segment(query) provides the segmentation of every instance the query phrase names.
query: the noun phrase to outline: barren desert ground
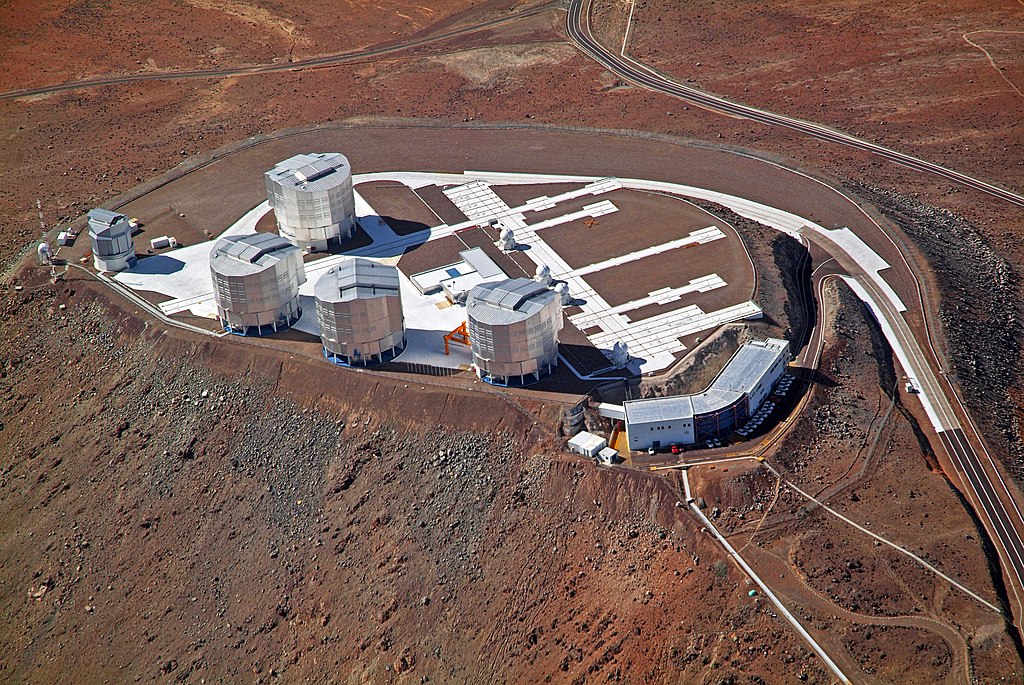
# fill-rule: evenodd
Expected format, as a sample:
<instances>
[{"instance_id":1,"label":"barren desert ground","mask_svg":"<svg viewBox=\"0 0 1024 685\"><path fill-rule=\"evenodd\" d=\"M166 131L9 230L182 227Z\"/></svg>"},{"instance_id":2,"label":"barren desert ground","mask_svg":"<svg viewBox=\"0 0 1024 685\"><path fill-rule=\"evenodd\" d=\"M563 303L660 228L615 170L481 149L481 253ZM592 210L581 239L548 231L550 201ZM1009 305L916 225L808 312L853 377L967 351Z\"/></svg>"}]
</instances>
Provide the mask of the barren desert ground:
<instances>
[{"instance_id":1,"label":"barren desert ground","mask_svg":"<svg viewBox=\"0 0 1024 685\"><path fill-rule=\"evenodd\" d=\"M608 0L285 3L264 0L13 0L0 6L0 544L0 683L835 683L1011 683L1024 681L1023 364L1024 281L1024 115L1024 2L1013 0L691 0ZM911 389L891 323L849 283L862 273L819 234L787 235L718 201L624 188L523 214L531 224L607 199L618 213L546 228L541 233L573 270L679 239L707 225L723 232L720 243L645 257L591 276L595 294L621 308L715 271L730 287L636 308L638 320L693 306L710 310L752 301L763 318L684 335L669 373L610 381L589 327L570 324L581 305L565 308L564 360L555 374L529 389L495 388L465 369L431 374L408 363L355 372L325 363L319 338L296 330L265 338L211 337L218 321L153 316L164 295L128 299L93 273L86 233L66 253L72 266L56 284L36 261L41 219L50 239L97 207L115 208L150 222L136 244L165 232L199 244L266 199L262 172L291 154L336 150L348 155L354 172L501 172L647 180L691 186L773 207L835 231L846 228L887 265L883 279L902 304L899 331L919 345L957 432ZM767 337L791 340L793 391L779 394L762 433L680 455L635 453L611 468L566 451L566 411L583 404L588 429L613 438L614 422L598 413L598 403L703 390L743 342ZM402 238L467 219L438 183L419 189L376 180L356 187ZM468 247L482 246L508 273L531 275L529 252L502 253L487 223L411 249L395 261L405 276L453 262ZM589 36L609 54L670 82L777 115L752 118L650 89L594 59L570 24L581 8ZM787 124L779 116L809 122L970 176L973 185ZM584 180L490 184L509 207L581 188ZM363 229L349 249L373 243ZM256 230L277 229L269 213Z\"/></svg>"}]
</instances>

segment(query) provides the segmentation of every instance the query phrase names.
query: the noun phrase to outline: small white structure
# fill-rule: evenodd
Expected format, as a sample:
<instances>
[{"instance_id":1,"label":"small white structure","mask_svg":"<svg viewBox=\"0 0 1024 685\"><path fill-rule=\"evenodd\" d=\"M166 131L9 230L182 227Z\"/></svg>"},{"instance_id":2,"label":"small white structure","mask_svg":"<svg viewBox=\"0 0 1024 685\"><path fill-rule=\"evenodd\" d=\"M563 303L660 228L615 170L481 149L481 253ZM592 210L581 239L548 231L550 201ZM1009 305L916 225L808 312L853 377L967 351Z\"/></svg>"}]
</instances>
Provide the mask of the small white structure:
<instances>
[{"instance_id":1,"label":"small white structure","mask_svg":"<svg viewBox=\"0 0 1024 685\"><path fill-rule=\"evenodd\" d=\"M509 252L517 250L517 242L513 230L507 226L501 229L499 236L499 245L504 252Z\"/></svg>"},{"instance_id":2,"label":"small white structure","mask_svg":"<svg viewBox=\"0 0 1024 685\"><path fill-rule=\"evenodd\" d=\"M561 304L555 293L540 283L524 278L519 278L478 285L468 295L466 307L468 329L474 366L479 377L487 382L498 385L521 385L537 381L554 370L558 360L558 334L563 325Z\"/></svg>"},{"instance_id":3,"label":"small white structure","mask_svg":"<svg viewBox=\"0 0 1024 685\"><path fill-rule=\"evenodd\" d=\"M328 360L341 365L365 365L391 360L403 351L406 340L398 268L366 259L353 257L345 260L322 275L315 285L314 292L324 354Z\"/></svg>"},{"instance_id":4,"label":"small white structure","mask_svg":"<svg viewBox=\"0 0 1024 685\"><path fill-rule=\"evenodd\" d=\"M625 420L625 411L623 405L617 405L615 404L602 402L596 405L596 410L599 416L616 420Z\"/></svg>"},{"instance_id":5,"label":"small white structure","mask_svg":"<svg viewBox=\"0 0 1024 685\"><path fill-rule=\"evenodd\" d=\"M614 465L619 454L618 451L610 447L605 447L599 451L597 458L600 463L606 465Z\"/></svg>"},{"instance_id":6,"label":"small white structure","mask_svg":"<svg viewBox=\"0 0 1024 685\"><path fill-rule=\"evenodd\" d=\"M132 228L126 216L109 210L97 208L88 212L89 232L96 271L116 272L135 267L137 260L132 235Z\"/></svg>"},{"instance_id":7,"label":"small white structure","mask_svg":"<svg viewBox=\"0 0 1024 685\"><path fill-rule=\"evenodd\" d=\"M160 236L150 240L151 249L176 248L178 244L176 238L172 236Z\"/></svg>"},{"instance_id":8,"label":"small white structure","mask_svg":"<svg viewBox=\"0 0 1024 685\"><path fill-rule=\"evenodd\" d=\"M538 265L535 272L534 280L546 287L550 287L552 283L551 269L546 265Z\"/></svg>"},{"instance_id":9,"label":"small white structure","mask_svg":"<svg viewBox=\"0 0 1024 685\"><path fill-rule=\"evenodd\" d=\"M597 457L601 451L606 448L608 444L606 439L586 431L582 431L568 440L568 447L570 451L577 453L590 458Z\"/></svg>"},{"instance_id":10,"label":"small white structure","mask_svg":"<svg viewBox=\"0 0 1024 685\"><path fill-rule=\"evenodd\" d=\"M623 368L629 363L629 356L627 344L620 341L615 343L612 348L611 361L616 368Z\"/></svg>"},{"instance_id":11,"label":"small white structure","mask_svg":"<svg viewBox=\"0 0 1024 685\"><path fill-rule=\"evenodd\" d=\"M264 173L269 204L274 210L280 234L294 245L306 251L321 251L352 236L356 219L351 167L346 157L339 153L314 153L296 155L277 164L274 169Z\"/></svg>"},{"instance_id":12,"label":"small white structure","mask_svg":"<svg viewBox=\"0 0 1024 685\"><path fill-rule=\"evenodd\" d=\"M785 371L785 366L790 357L788 341L780 339L768 339L760 342L748 342L741 346L706 390L696 394L625 401L623 405L629 450L638 450L662 447L673 444L691 444L711 438L727 436L756 412L777 380Z\"/></svg>"},{"instance_id":13,"label":"small white structure","mask_svg":"<svg viewBox=\"0 0 1024 685\"><path fill-rule=\"evenodd\" d=\"M505 280L507 276L499 266L480 247L459 252L462 261L433 269L413 275L410 280L421 294L428 295L442 291L450 302L463 302L472 288L483 283Z\"/></svg>"},{"instance_id":14,"label":"small white structure","mask_svg":"<svg viewBox=\"0 0 1024 685\"><path fill-rule=\"evenodd\" d=\"M239 335L263 335L293 325L301 315L299 303L299 288L306 280L301 251L281 236L264 233L225 237L216 243L210 255L210 266L219 318L226 330Z\"/></svg>"},{"instance_id":15,"label":"small white structure","mask_svg":"<svg viewBox=\"0 0 1024 685\"><path fill-rule=\"evenodd\" d=\"M573 300L566 282L561 282L555 285L554 290L559 296L562 306L568 306L572 304Z\"/></svg>"}]
</instances>

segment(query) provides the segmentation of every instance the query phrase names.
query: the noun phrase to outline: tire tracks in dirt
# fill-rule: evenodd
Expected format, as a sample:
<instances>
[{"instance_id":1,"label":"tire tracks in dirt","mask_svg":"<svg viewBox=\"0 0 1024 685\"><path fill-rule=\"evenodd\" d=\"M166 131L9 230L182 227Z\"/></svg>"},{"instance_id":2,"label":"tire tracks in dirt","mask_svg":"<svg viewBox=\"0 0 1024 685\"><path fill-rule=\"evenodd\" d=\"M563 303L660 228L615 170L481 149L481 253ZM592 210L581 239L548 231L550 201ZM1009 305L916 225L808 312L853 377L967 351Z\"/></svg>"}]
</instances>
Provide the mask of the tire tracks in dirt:
<instances>
[{"instance_id":1,"label":"tire tracks in dirt","mask_svg":"<svg viewBox=\"0 0 1024 685\"><path fill-rule=\"evenodd\" d=\"M861 625L894 626L922 630L938 635L950 648L952 661L950 673L957 685L968 685L973 682L973 666L970 660L970 651L966 638L952 625L936 618L930 617L906 615L892 616L875 616L852 611L836 604L809 584L805 576L792 561L784 561L776 555L762 548L753 546L754 555L762 558L762 563L765 557L772 559L786 568L795 575L805 592L801 593L791 582L781 589L775 584L775 591L787 595L790 602L815 607L826 616L830 615ZM870 678L872 682L885 682L878 679ZM791 545L788 554L792 555L794 551Z\"/></svg>"}]
</instances>

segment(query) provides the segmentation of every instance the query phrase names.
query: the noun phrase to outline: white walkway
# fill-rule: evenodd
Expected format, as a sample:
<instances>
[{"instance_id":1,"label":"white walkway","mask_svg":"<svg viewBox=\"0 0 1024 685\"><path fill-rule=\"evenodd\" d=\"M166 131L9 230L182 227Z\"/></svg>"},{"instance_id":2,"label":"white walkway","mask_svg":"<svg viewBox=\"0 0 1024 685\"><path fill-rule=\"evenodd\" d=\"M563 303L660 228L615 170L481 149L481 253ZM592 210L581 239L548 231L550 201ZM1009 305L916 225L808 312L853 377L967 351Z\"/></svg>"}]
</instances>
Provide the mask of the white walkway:
<instances>
[{"instance_id":1,"label":"white walkway","mask_svg":"<svg viewBox=\"0 0 1024 685\"><path fill-rule=\"evenodd\" d=\"M645 258L683 247L700 244L704 244L727 237L718 227L708 227L694 232L683 238L657 245L580 268L572 271L573 275L582 276L609 268Z\"/></svg>"},{"instance_id":2,"label":"white walkway","mask_svg":"<svg viewBox=\"0 0 1024 685\"><path fill-rule=\"evenodd\" d=\"M683 238L574 270L539 234L542 229L588 216L598 216L618 209L609 201L587 205L583 210L529 225L519 208L511 208L482 181L473 181L466 184L446 189L445 193L469 219L479 222L495 220L513 230L517 243L528 248L524 252L535 264L547 266L555 278L566 282L572 295L582 312L569 318L580 329L597 327L600 331L587 335L591 342L609 356L615 342L625 342L632 357L637 359L640 373L654 372L669 367L675 360L674 353L687 349L678 338L735 320L760 315L760 310L753 302L708 313L693 305L635 323L622 313L653 304L667 304L693 292L703 292L727 285L716 273L697 279L686 286L649 293L648 297L613 307L588 284L583 276L668 251L720 239L726 236L716 226L700 229ZM545 207L556 206L569 196L578 197L586 193L595 195L622 187L609 179L600 179L579 189L553 198L545 197L530 201L535 205L541 201Z\"/></svg>"},{"instance_id":3,"label":"white walkway","mask_svg":"<svg viewBox=\"0 0 1024 685\"><path fill-rule=\"evenodd\" d=\"M672 353L684 349L678 339L735 320L760 316L760 310L752 301L708 313L692 305L634 323L626 313L653 304L668 304L692 292L702 292L725 285L716 274L709 274L681 287L652 292L646 297L612 307L584 280L586 275L667 251L723 238L715 226L693 232L689 236L573 270L539 235L544 228L617 210L612 202L603 199L575 211L529 225L523 213L550 209L575 198L604 194L622 188L659 191L716 202L746 217L757 220L793 236L809 230L827 236L866 269L871 280L899 312L906 309L889 284L879 274L890 266L848 228L828 230L804 218L751 201L699 188L646 180L485 172L442 174L411 172L384 172L354 176L354 184L377 180L398 181L413 189L429 185L455 185L445 192L470 219L451 226L443 224L406 236L397 236L357 192L357 215L374 242L349 254L378 259L398 258L410 246L441 238L494 219L511 228L533 262L549 266L553 274L568 283L572 296L583 302L580 313L570 319L581 328L599 328L590 340L601 349L609 349L616 341L626 342L632 354L645 360L642 371L655 371L672 363ZM142 260L137 268L115 275L118 282L137 290L147 290L176 298L160 306L166 314L188 311L200 316L215 316L208 262L213 240ZM554 183L582 183L582 187L553 197L541 196L511 208L490 189L489 185ZM438 309L434 302L419 310L418 330L435 332L418 334L427 349L435 347L434 339L463 322L462 308ZM238 235L254 232L256 223L270 208L262 202L220 235ZM303 296L310 296L317 277L341 258L336 256L310 262ZM315 317L304 317L305 326L315 325ZM408 298L411 312L414 298Z\"/></svg>"}]
</instances>

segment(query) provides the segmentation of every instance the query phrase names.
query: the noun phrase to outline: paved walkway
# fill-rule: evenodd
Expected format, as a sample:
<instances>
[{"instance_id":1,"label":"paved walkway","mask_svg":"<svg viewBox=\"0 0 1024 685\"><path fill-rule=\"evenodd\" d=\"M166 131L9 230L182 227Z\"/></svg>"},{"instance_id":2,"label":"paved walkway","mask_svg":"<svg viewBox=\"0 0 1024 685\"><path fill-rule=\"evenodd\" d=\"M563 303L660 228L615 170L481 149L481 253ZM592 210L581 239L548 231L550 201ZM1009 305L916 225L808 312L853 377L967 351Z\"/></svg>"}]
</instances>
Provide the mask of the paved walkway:
<instances>
[{"instance_id":1,"label":"paved walkway","mask_svg":"<svg viewBox=\"0 0 1024 685\"><path fill-rule=\"evenodd\" d=\"M540 235L542 229L579 219L600 216L619 210L608 200L588 205L581 210L529 225L523 212L530 208L552 208L565 201L588 194L597 195L621 188L617 179L596 179L579 189L553 197L542 196L516 208L510 207L481 179L445 189L446 196L472 221L480 223L496 222L513 230L517 243L529 247L524 252L536 265L548 267L555 279L565 281L573 298L582 311L568 318L580 329L599 328L588 336L593 344L608 355L616 342L625 342L639 373L655 372L668 367L675 361L674 353L687 349L679 338L739 319L760 316L761 309L751 302L707 313L696 306L685 307L634 323L624 312L655 304L669 304L692 292L705 292L728 285L715 273L694 280L686 286L652 292L646 297L613 307L585 281L584 276L665 252L724 238L724 233L715 226L700 229L683 238L646 248L574 270Z\"/></svg>"}]
</instances>

